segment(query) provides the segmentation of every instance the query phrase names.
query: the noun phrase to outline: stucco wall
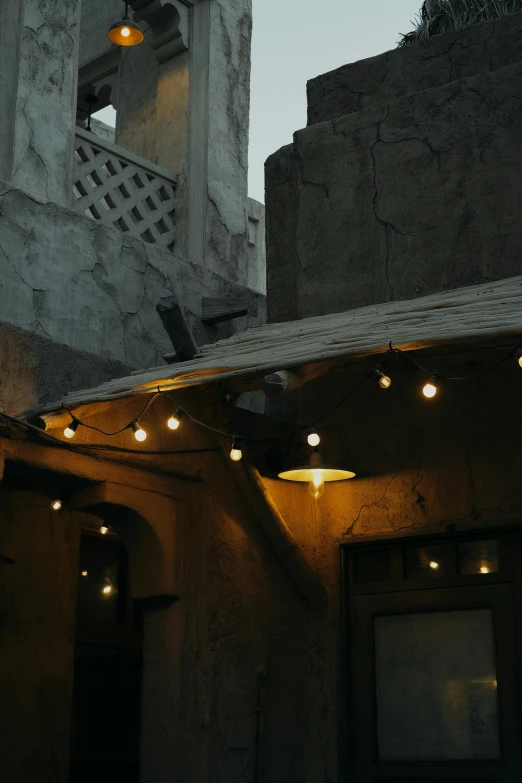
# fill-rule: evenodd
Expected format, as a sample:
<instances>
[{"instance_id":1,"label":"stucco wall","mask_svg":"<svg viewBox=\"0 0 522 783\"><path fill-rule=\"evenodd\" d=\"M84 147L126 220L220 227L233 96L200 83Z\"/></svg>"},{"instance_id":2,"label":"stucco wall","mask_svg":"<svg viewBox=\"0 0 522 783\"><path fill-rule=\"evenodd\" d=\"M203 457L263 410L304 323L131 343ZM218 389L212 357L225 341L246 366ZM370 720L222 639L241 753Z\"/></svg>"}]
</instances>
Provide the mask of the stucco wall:
<instances>
[{"instance_id":1,"label":"stucco wall","mask_svg":"<svg viewBox=\"0 0 522 783\"><path fill-rule=\"evenodd\" d=\"M247 317L212 327L203 326L201 319L202 296L234 296L245 290L215 274L198 268L181 258L147 243L127 237L115 229L106 227L72 211L39 200L5 183L0 185L0 266L2 282L0 289L0 320L81 351L85 351L136 368L161 364L163 353L172 352L172 346L156 312L156 304L164 297L175 294L186 309L187 316L199 345L263 320L263 298L259 297L259 321Z\"/></svg>"},{"instance_id":2,"label":"stucco wall","mask_svg":"<svg viewBox=\"0 0 522 783\"><path fill-rule=\"evenodd\" d=\"M374 105L318 124L295 133L294 143L268 158L266 170L267 206L267 262L269 321L279 321L341 311L379 302L412 298L439 291L520 274L521 236L518 228L522 162L519 140L522 68L521 62L402 97L383 103L382 94ZM502 25L493 23L489 29L488 47L500 52L508 19ZM402 62L403 52L389 52L387 62ZM368 74L381 67L380 59L367 63ZM457 46L453 34L447 43L451 52ZM335 110L345 111L347 107L340 99ZM463 50L470 32L465 32L460 43ZM407 76L412 82L417 71L411 70ZM476 48L486 58L484 46ZM471 58L479 56L471 46ZM513 51L509 40L505 51ZM482 39L487 25L480 28Z\"/></svg>"},{"instance_id":3,"label":"stucco wall","mask_svg":"<svg viewBox=\"0 0 522 783\"><path fill-rule=\"evenodd\" d=\"M1 647L0 686L2 694L2 708L0 712L0 774L3 780L18 783L36 780L68 783L68 754L70 731L70 707L72 695L76 592L80 522L85 515L65 511L59 515L52 514L49 507L50 499L34 492L18 491L0 494L0 547L8 538L16 563L0 567L0 607Z\"/></svg>"}]
</instances>

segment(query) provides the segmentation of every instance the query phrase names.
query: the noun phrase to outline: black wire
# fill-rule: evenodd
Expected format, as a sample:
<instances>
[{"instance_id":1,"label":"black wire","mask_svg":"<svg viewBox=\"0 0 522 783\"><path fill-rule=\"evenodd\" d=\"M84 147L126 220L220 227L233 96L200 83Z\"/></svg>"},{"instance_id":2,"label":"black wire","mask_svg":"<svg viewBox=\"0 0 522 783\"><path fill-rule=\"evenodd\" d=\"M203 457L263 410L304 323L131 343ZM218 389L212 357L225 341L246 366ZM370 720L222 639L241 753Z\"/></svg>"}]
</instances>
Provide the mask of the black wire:
<instances>
[{"instance_id":1,"label":"black wire","mask_svg":"<svg viewBox=\"0 0 522 783\"><path fill-rule=\"evenodd\" d=\"M140 414L128 424L119 430L111 433L105 431L92 425L86 424L74 416L74 414L63 404L62 408L67 411L73 420L77 422L82 426L88 429L92 430L109 437L121 434L126 430L130 428L133 423L143 417L150 407L160 394L158 391L155 395L150 398Z\"/></svg>"},{"instance_id":2,"label":"black wire","mask_svg":"<svg viewBox=\"0 0 522 783\"><path fill-rule=\"evenodd\" d=\"M423 372L431 377L435 375L442 380L451 381L461 381L472 380L483 376L495 370L509 360L513 355L517 349L517 347L511 349L507 355L503 357L491 366L481 371L465 376L448 376L441 373L431 371L426 368L411 354L394 348L390 348L389 352L397 353L412 363Z\"/></svg>"}]
</instances>

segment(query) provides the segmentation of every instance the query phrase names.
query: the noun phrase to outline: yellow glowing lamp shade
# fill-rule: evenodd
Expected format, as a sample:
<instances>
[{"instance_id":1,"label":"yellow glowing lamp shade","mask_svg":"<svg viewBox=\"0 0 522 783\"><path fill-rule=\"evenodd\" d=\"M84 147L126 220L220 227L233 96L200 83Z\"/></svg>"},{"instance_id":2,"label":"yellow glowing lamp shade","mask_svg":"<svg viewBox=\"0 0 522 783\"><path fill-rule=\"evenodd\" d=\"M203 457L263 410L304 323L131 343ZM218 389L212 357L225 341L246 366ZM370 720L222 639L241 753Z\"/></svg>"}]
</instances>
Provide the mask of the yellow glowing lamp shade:
<instances>
[{"instance_id":1,"label":"yellow glowing lamp shade","mask_svg":"<svg viewBox=\"0 0 522 783\"><path fill-rule=\"evenodd\" d=\"M311 456L309 464L305 466L299 467L279 473L279 478L289 481L308 483L310 495L318 500L324 493L325 483L350 480L356 476L355 472L325 466L322 462L319 452L314 452Z\"/></svg>"},{"instance_id":2,"label":"yellow glowing lamp shade","mask_svg":"<svg viewBox=\"0 0 522 783\"><path fill-rule=\"evenodd\" d=\"M111 42L120 46L131 47L140 44L144 39L144 35L138 25L131 21L128 12L128 1L125 4L125 11L123 19L113 24L108 32L108 37Z\"/></svg>"}]
</instances>

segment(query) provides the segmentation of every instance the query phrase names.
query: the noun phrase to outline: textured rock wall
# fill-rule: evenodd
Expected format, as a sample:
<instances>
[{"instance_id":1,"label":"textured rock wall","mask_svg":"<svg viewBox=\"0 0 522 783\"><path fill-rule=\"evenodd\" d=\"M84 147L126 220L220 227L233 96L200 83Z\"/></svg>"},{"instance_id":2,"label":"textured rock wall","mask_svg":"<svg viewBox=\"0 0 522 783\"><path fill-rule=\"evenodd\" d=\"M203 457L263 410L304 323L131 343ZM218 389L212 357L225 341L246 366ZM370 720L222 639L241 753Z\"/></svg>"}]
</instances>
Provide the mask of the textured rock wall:
<instances>
[{"instance_id":1,"label":"textured rock wall","mask_svg":"<svg viewBox=\"0 0 522 783\"><path fill-rule=\"evenodd\" d=\"M133 367L146 367L162 363L162 354L173 350L156 311L156 305L163 297L176 294L187 311L187 316L199 344L215 341L218 337L264 320L263 297L259 297L259 319L245 318L212 327L205 326L200 322L202 296L234 296L245 290L212 273L207 272L168 252L123 234L76 213L36 199L11 186L4 184L0 188L0 317L2 321L52 339L58 343Z\"/></svg>"},{"instance_id":2,"label":"textured rock wall","mask_svg":"<svg viewBox=\"0 0 522 783\"><path fill-rule=\"evenodd\" d=\"M518 132L522 113L522 62L456 81L386 103L355 111L295 133L294 143L269 158L266 170L269 321L278 321L336 312L379 302L411 298L438 291L520 274L522 239L518 229L522 163ZM491 23L488 47L500 51L506 23ZM400 51L388 54L389 60L405 56ZM453 33L447 46L455 46Z\"/></svg>"},{"instance_id":3,"label":"textured rock wall","mask_svg":"<svg viewBox=\"0 0 522 783\"><path fill-rule=\"evenodd\" d=\"M0 177L35 195L66 205L70 200L73 141L72 130L75 122L80 0L60 4L54 0L22 0L16 3L2 3L0 10L0 27L3 31L0 50L0 72L4 73L0 87L0 135L3 150L0 154Z\"/></svg>"},{"instance_id":4,"label":"textured rock wall","mask_svg":"<svg viewBox=\"0 0 522 783\"><path fill-rule=\"evenodd\" d=\"M475 75L482 74L519 62L521 58L520 43L522 32L522 13L442 35L435 36L414 46L405 47L371 58L347 65L308 81L308 124L312 125L414 94Z\"/></svg>"}]
</instances>

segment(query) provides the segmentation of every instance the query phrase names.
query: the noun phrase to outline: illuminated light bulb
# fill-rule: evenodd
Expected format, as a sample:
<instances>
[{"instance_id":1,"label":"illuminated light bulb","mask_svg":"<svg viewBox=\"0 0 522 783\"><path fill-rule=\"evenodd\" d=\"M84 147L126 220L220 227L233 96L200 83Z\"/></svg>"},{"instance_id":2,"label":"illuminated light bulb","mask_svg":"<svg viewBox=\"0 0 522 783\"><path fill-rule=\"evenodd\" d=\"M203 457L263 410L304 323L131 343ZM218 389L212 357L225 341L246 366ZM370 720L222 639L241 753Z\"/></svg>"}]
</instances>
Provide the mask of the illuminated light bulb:
<instances>
[{"instance_id":1,"label":"illuminated light bulb","mask_svg":"<svg viewBox=\"0 0 522 783\"><path fill-rule=\"evenodd\" d=\"M130 29L127 27L125 27L120 30L120 34L124 37L126 38L129 37L130 33Z\"/></svg>"},{"instance_id":2,"label":"illuminated light bulb","mask_svg":"<svg viewBox=\"0 0 522 783\"><path fill-rule=\"evenodd\" d=\"M66 438L71 439L75 436L77 430L80 423L78 420L73 417L72 422L65 428L63 433Z\"/></svg>"},{"instance_id":3,"label":"illuminated light bulb","mask_svg":"<svg viewBox=\"0 0 522 783\"><path fill-rule=\"evenodd\" d=\"M480 573L482 574L486 574L490 573L490 569L486 566L482 566L480 569Z\"/></svg>"},{"instance_id":4,"label":"illuminated light bulb","mask_svg":"<svg viewBox=\"0 0 522 783\"><path fill-rule=\"evenodd\" d=\"M107 525L103 524L100 528L100 534L103 535L107 535L109 532L109 528Z\"/></svg>"},{"instance_id":5,"label":"illuminated light bulb","mask_svg":"<svg viewBox=\"0 0 522 783\"><path fill-rule=\"evenodd\" d=\"M63 502L59 499L57 499L51 502L51 509L56 512L61 510L63 506Z\"/></svg>"},{"instance_id":6,"label":"illuminated light bulb","mask_svg":"<svg viewBox=\"0 0 522 783\"><path fill-rule=\"evenodd\" d=\"M134 433L134 436L137 441L142 442L147 438L147 434L145 430L143 430L137 420L131 423L131 427Z\"/></svg>"},{"instance_id":7,"label":"illuminated light bulb","mask_svg":"<svg viewBox=\"0 0 522 783\"><path fill-rule=\"evenodd\" d=\"M435 561L430 561L429 565L431 569L436 570L440 569L439 568L439 563Z\"/></svg>"},{"instance_id":8,"label":"illuminated light bulb","mask_svg":"<svg viewBox=\"0 0 522 783\"><path fill-rule=\"evenodd\" d=\"M515 352L515 356L518 362L520 367L522 367L522 348L518 348Z\"/></svg>"},{"instance_id":9,"label":"illuminated light bulb","mask_svg":"<svg viewBox=\"0 0 522 783\"><path fill-rule=\"evenodd\" d=\"M233 442L232 448L230 453L230 457L232 461L238 462L242 459L243 455L238 439L234 439Z\"/></svg>"},{"instance_id":10,"label":"illuminated light bulb","mask_svg":"<svg viewBox=\"0 0 522 783\"><path fill-rule=\"evenodd\" d=\"M428 382L425 385L422 390L425 397L430 399L435 397L438 391L437 380L438 380L437 376L432 376Z\"/></svg>"},{"instance_id":11,"label":"illuminated light bulb","mask_svg":"<svg viewBox=\"0 0 522 783\"><path fill-rule=\"evenodd\" d=\"M317 432L314 427L310 426L308 429L307 441L310 446L315 448L318 447L321 441L320 435Z\"/></svg>"},{"instance_id":12,"label":"illuminated light bulb","mask_svg":"<svg viewBox=\"0 0 522 783\"><path fill-rule=\"evenodd\" d=\"M82 577L86 577L88 576L88 572L87 570L83 570L81 573Z\"/></svg>"},{"instance_id":13,"label":"illuminated light bulb","mask_svg":"<svg viewBox=\"0 0 522 783\"><path fill-rule=\"evenodd\" d=\"M375 368L373 375L376 379L379 385L383 389L387 389L391 387L392 383L391 378L383 373L379 370Z\"/></svg>"},{"instance_id":14,"label":"illuminated light bulb","mask_svg":"<svg viewBox=\"0 0 522 783\"><path fill-rule=\"evenodd\" d=\"M168 420L167 423L168 428L174 431L178 429L180 426L182 416L182 412L179 408L174 416L173 414Z\"/></svg>"},{"instance_id":15,"label":"illuminated light bulb","mask_svg":"<svg viewBox=\"0 0 522 783\"><path fill-rule=\"evenodd\" d=\"M323 472L322 470L311 470L310 473L309 490L309 494L316 500L323 496L325 491L325 484Z\"/></svg>"},{"instance_id":16,"label":"illuminated light bulb","mask_svg":"<svg viewBox=\"0 0 522 783\"><path fill-rule=\"evenodd\" d=\"M102 590L103 594L108 595L110 595L112 592L112 586L108 584L102 588Z\"/></svg>"}]
</instances>

